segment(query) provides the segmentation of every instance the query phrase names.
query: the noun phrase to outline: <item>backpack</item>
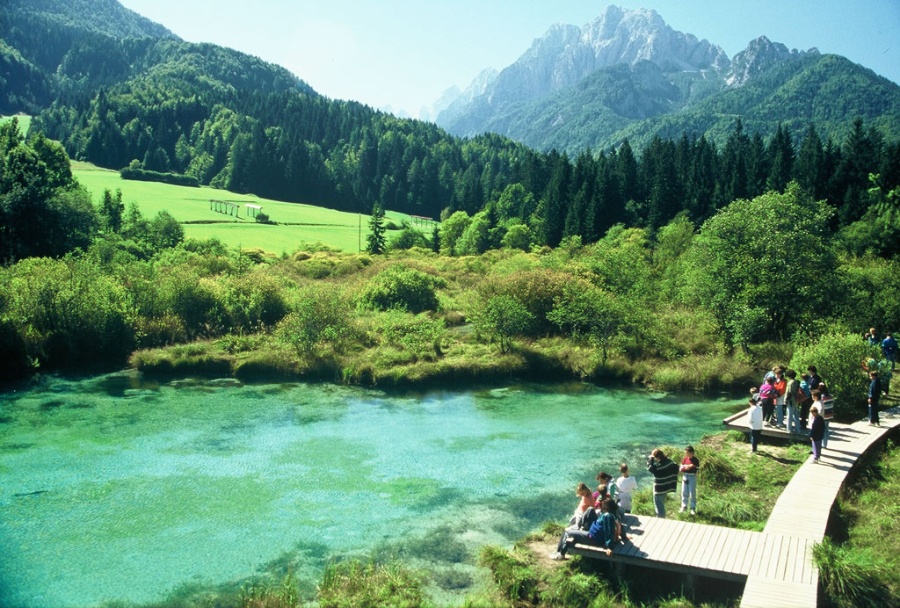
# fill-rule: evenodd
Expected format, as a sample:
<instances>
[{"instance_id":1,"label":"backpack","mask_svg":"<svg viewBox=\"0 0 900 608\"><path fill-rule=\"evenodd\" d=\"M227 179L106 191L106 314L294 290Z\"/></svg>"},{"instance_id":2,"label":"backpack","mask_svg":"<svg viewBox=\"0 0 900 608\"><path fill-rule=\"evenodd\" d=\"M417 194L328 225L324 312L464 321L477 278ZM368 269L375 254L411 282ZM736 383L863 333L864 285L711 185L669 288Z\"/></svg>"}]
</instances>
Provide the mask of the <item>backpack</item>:
<instances>
[{"instance_id":1,"label":"backpack","mask_svg":"<svg viewBox=\"0 0 900 608\"><path fill-rule=\"evenodd\" d=\"M798 386L796 398L796 404L799 405L806 401L809 398L803 389Z\"/></svg>"}]
</instances>

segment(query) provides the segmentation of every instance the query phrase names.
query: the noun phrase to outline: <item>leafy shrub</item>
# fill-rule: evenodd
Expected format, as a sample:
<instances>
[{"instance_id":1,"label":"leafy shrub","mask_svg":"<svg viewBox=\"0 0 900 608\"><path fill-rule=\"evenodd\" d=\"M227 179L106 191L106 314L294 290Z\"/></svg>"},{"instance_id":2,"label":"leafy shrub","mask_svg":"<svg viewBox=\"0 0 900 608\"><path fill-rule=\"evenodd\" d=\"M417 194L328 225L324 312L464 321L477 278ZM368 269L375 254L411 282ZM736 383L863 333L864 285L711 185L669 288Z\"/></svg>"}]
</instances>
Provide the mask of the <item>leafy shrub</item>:
<instances>
[{"instance_id":1,"label":"leafy shrub","mask_svg":"<svg viewBox=\"0 0 900 608\"><path fill-rule=\"evenodd\" d=\"M570 273L549 269L535 269L515 273L501 277L494 277L482 283L478 290L479 297L485 302L496 296L507 296L516 300L531 316L528 326L521 332L525 335L536 337L554 332L556 325L547 318L553 309L556 298L563 293L564 286L574 279Z\"/></svg>"},{"instance_id":2,"label":"leafy shrub","mask_svg":"<svg viewBox=\"0 0 900 608\"><path fill-rule=\"evenodd\" d=\"M444 286L444 281L428 274L401 264L390 267L375 276L363 291L360 297L360 303L364 308L378 310L386 310L395 308L416 314L429 310L436 310L438 306L436 288Z\"/></svg>"},{"instance_id":3,"label":"leafy shrub","mask_svg":"<svg viewBox=\"0 0 900 608\"><path fill-rule=\"evenodd\" d=\"M408 250L414 247L429 248L430 242L423 232L410 226L405 226L388 244L389 250Z\"/></svg>"},{"instance_id":4,"label":"leafy shrub","mask_svg":"<svg viewBox=\"0 0 900 608\"><path fill-rule=\"evenodd\" d=\"M100 359L124 357L133 349L135 337L134 326L128 294L113 278L105 274L93 259L67 256L63 259L31 258L18 263L11 270L6 316L14 325L25 344L28 354L52 365L63 365Z\"/></svg>"},{"instance_id":5,"label":"leafy shrub","mask_svg":"<svg viewBox=\"0 0 900 608\"><path fill-rule=\"evenodd\" d=\"M181 266L160 274L160 283L159 292L164 307L181 320L189 339L218 334L222 330L224 309L220 302L216 282L206 279L201 279L197 272L187 267Z\"/></svg>"},{"instance_id":6,"label":"leafy shrub","mask_svg":"<svg viewBox=\"0 0 900 608\"><path fill-rule=\"evenodd\" d=\"M815 365L820 375L827 386L830 394L835 398L835 415L842 417L855 417L865 412L868 377L860 365L871 355L871 348L856 334L827 334L820 337L816 342L797 348L790 364L793 369L805 371L809 365Z\"/></svg>"},{"instance_id":7,"label":"leafy shrub","mask_svg":"<svg viewBox=\"0 0 900 608\"><path fill-rule=\"evenodd\" d=\"M533 315L514 297L507 295L497 295L488 299L479 310L475 311L473 321L479 330L498 338L501 352L508 352L511 347L511 339L515 336L527 333L533 322Z\"/></svg>"},{"instance_id":8,"label":"leafy shrub","mask_svg":"<svg viewBox=\"0 0 900 608\"><path fill-rule=\"evenodd\" d=\"M282 339L291 345L301 354L311 354L319 344L330 344L333 350L339 350L344 339L349 335L351 328L350 306L339 289L331 286L319 286L315 288L307 288L300 292L290 314L282 320L278 327L278 332Z\"/></svg>"},{"instance_id":9,"label":"leafy shrub","mask_svg":"<svg viewBox=\"0 0 900 608\"><path fill-rule=\"evenodd\" d=\"M272 279L260 272L233 279L226 283L222 300L231 330L256 331L276 325L289 311L280 286Z\"/></svg>"}]
</instances>

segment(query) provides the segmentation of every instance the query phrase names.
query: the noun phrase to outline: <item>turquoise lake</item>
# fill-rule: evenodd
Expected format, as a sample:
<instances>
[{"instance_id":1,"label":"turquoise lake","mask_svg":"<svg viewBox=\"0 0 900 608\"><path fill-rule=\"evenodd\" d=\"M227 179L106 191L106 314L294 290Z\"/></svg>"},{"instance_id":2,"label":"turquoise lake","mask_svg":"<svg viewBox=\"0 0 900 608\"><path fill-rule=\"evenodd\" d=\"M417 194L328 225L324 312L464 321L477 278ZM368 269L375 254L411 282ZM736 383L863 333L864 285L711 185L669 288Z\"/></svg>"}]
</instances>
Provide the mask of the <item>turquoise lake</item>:
<instances>
[{"instance_id":1,"label":"turquoise lake","mask_svg":"<svg viewBox=\"0 0 900 608\"><path fill-rule=\"evenodd\" d=\"M616 472L619 462L630 462L640 486L646 487L645 456L655 445L684 445L722 428L721 419L735 410L735 401L676 397L634 390L614 390L578 383L551 385L514 384L496 389L394 394L327 384L242 384L231 380L151 383L132 372L73 380L46 375L26 389L0 393L0 605L9 608L83 608L117 602L137 605L163 601L195 589L235 588L257 575L291 569L305 593L311 594L327 560L353 556L392 556L428 574L430 594L441 602L460 598L482 576L475 564L479 548L487 543L507 546L548 520L564 520L575 506L573 491L578 480L591 484L598 469Z\"/></svg>"}]
</instances>

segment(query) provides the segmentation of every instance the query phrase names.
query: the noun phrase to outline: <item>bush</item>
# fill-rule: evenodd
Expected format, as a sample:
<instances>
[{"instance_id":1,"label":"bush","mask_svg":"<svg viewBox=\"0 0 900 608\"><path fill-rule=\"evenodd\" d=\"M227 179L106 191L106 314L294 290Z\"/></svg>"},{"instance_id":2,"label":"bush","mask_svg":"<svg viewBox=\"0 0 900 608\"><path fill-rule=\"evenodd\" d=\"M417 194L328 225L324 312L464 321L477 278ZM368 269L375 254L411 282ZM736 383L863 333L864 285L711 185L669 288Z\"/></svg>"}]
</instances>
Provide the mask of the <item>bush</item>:
<instances>
[{"instance_id":1,"label":"bush","mask_svg":"<svg viewBox=\"0 0 900 608\"><path fill-rule=\"evenodd\" d=\"M430 310L436 310L438 306L436 288L444 286L444 281L426 273L410 268L402 264L399 264L388 268L374 277L363 291L360 297L360 303L364 308L376 310L386 310L394 308L406 311L415 314Z\"/></svg>"},{"instance_id":2,"label":"bush","mask_svg":"<svg viewBox=\"0 0 900 608\"><path fill-rule=\"evenodd\" d=\"M113 358L125 358L134 346L135 334L128 293L111 277L103 274L97 263L90 259L67 256L60 260L33 258L22 261L12 267L8 285L9 291L5 314L23 341L27 354L51 365L66 365Z\"/></svg>"},{"instance_id":3,"label":"bush","mask_svg":"<svg viewBox=\"0 0 900 608\"><path fill-rule=\"evenodd\" d=\"M200 187L199 180L193 176L164 172L151 171L133 167L126 167L119 172L122 179L131 180L157 182L190 187Z\"/></svg>"},{"instance_id":4,"label":"bush","mask_svg":"<svg viewBox=\"0 0 900 608\"><path fill-rule=\"evenodd\" d=\"M330 344L333 351L339 350L343 341L350 332L352 321L349 305L338 288L328 286L305 289L299 293L292 313L283 319L278 327L278 332L283 340L295 348L299 353L308 355L313 353L316 347L321 344Z\"/></svg>"},{"instance_id":5,"label":"bush","mask_svg":"<svg viewBox=\"0 0 900 608\"><path fill-rule=\"evenodd\" d=\"M856 418L866 411L866 397L868 378L861 365L871 354L871 347L855 334L826 334L811 344L797 348L789 366L796 370L805 372L809 365L815 365L830 393L835 399L835 415L844 418Z\"/></svg>"},{"instance_id":6,"label":"bush","mask_svg":"<svg viewBox=\"0 0 900 608\"><path fill-rule=\"evenodd\" d=\"M272 279L260 272L229 280L224 288L223 303L231 329L251 332L273 327L287 315L288 307L279 285Z\"/></svg>"},{"instance_id":7,"label":"bush","mask_svg":"<svg viewBox=\"0 0 900 608\"><path fill-rule=\"evenodd\" d=\"M573 277L570 273L548 269L537 269L518 272L502 277L495 277L483 283L478 290L479 296L485 302L496 296L507 296L517 301L531 316L530 321L521 334L536 337L554 332L557 326L547 318L550 313L558 296L563 293L564 286L572 281Z\"/></svg>"}]
</instances>

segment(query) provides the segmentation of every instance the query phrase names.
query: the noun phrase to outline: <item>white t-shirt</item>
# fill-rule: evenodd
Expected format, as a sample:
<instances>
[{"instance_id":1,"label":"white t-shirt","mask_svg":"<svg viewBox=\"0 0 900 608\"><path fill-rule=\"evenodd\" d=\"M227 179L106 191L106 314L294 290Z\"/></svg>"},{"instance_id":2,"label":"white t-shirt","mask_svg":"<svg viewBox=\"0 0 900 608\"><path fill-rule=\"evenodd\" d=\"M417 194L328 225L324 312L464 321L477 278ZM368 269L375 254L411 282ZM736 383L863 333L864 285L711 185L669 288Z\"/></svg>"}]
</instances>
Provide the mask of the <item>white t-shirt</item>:
<instances>
[{"instance_id":1,"label":"white t-shirt","mask_svg":"<svg viewBox=\"0 0 900 608\"><path fill-rule=\"evenodd\" d=\"M637 486L635 478L630 476L628 477L621 476L615 481L618 488L618 496L620 508L631 511L632 506L632 492Z\"/></svg>"}]
</instances>

